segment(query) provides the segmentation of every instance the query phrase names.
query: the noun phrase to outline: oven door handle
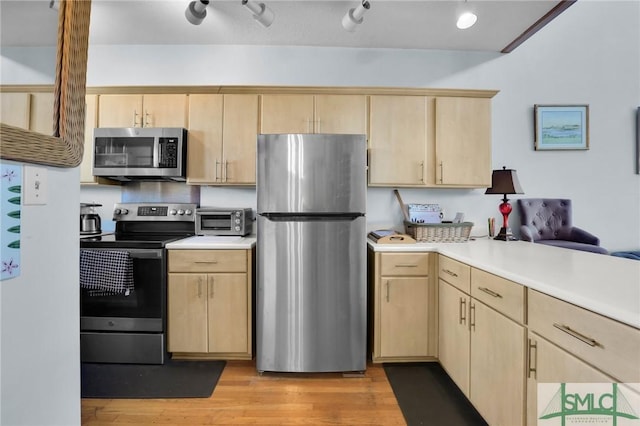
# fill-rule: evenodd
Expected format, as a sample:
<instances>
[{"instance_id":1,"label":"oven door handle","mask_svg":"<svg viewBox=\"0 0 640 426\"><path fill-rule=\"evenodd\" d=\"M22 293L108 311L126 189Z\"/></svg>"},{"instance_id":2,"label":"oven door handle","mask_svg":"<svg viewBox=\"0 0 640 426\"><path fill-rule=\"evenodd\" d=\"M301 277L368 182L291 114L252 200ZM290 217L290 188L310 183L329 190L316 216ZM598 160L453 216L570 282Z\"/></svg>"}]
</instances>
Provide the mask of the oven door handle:
<instances>
[{"instance_id":1,"label":"oven door handle","mask_svg":"<svg viewBox=\"0 0 640 426\"><path fill-rule=\"evenodd\" d=\"M153 251L137 252L133 252L129 251L129 253L132 259L143 259L158 258L162 258L162 251Z\"/></svg>"}]
</instances>

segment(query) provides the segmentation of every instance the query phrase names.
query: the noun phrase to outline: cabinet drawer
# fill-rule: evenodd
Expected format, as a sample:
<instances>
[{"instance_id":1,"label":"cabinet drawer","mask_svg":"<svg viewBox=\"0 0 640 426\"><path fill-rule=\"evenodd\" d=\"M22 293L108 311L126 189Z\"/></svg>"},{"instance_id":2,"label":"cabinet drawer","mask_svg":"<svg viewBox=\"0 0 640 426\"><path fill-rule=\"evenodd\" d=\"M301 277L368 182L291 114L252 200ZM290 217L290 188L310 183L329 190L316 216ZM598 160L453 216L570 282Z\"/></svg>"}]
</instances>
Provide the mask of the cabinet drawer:
<instances>
[{"instance_id":1,"label":"cabinet drawer","mask_svg":"<svg viewBox=\"0 0 640 426\"><path fill-rule=\"evenodd\" d=\"M529 328L557 345L604 372L623 382L640 382L640 330L618 322L574 305L529 289L528 309Z\"/></svg>"},{"instance_id":2,"label":"cabinet drawer","mask_svg":"<svg viewBox=\"0 0 640 426\"><path fill-rule=\"evenodd\" d=\"M516 283L475 268L471 268L471 296L478 300L495 309L514 320L520 323L524 323L525 305L525 287Z\"/></svg>"},{"instance_id":3,"label":"cabinet drawer","mask_svg":"<svg viewBox=\"0 0 640 426\"><path fill-rule=\"evenodd\" d=\"M247 254L246 250L169 250L168 263L168 268L169 272L247 272Z\"/></svg>"},{"instance_id":4,"label":"cabinet drawer","mask_svg":"<svg viewBox=\"0 0 640 426\"><path fill-rule=\"evenodd\" d=\"M439 278L447 282L462 291L468 294L470 293L470 266L441 255L439 257L439 269L438 273Z\"/></svg>"},{"instance_id":5,"label":"cabinet drawer","mask_svg":"<svg viewBox=\"0 0 640 426\"><path fill-rule=\"evenodd\" d=\"M381 253L381 276L428 276L429 265L428 264L429 254L425 253Z\"/></svg>"}]
</instances>

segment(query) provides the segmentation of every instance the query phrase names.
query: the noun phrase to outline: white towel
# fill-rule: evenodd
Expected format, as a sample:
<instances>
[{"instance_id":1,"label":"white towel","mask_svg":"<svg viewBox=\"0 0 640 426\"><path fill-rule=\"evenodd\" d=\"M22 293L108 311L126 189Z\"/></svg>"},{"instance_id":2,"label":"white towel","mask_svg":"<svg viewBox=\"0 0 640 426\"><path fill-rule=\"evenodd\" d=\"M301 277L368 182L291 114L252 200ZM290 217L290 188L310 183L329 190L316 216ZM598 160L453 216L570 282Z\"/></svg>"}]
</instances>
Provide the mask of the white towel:
<instances>
[{"instance_id":1,"label":"white towel","mask_svg":"<svg viewBox=\"0 0 640 426\"><path fill-rule=\"evenodd\" d=\"M95 250L80 250L80 287L88 290L90 296L100 296L120 294L128 296L134 288L133 271L133 261L129 252L125 251Z\"/></svg>"}]
</instances>

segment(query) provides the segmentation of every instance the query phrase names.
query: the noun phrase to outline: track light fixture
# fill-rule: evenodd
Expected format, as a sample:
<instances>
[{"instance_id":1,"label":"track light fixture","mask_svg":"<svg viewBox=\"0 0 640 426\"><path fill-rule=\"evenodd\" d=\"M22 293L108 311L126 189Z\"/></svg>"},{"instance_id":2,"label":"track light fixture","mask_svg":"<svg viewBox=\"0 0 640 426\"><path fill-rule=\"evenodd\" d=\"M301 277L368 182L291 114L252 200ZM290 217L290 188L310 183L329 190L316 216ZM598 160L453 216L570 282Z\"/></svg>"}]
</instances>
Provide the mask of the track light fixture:
<instances>
[{"instance_id":1,"label":"track light fixture","mask_svg":"<svg viewBox=\"0 0 640 426\"><path fill-rule=\"evenodd\" d=\"M185 16L188 21L194 25L200 25L206 16L206 8L209 3L209 0L195 0L190 2L185 12Z\"/></svg>"},{"instance_id":2,"label":"track light fixture","mask_svg":"<svg viewBox=\"0 0 640 426\"><path fill-rule=\"evenodd\" d=\"M475 13L467 6L467 0L465 0L465 4L461 14L459 16L456 24L459 29L467 29L474 25L477 21L477 17Z\"/></svg>"},{"instance_id":3,"label":"track light fixture","mask_svg":"<svg viewBox=\"0 0 640 426\"><path fill-rule=\"evenodd\" d=\"M257 3L252 1L246 0L242 0L242 5L251 11L255 20L265 27L269 27L272 23L274 19L274 14L272 10L267 7L264 3Z\"/></svg>"},{"instance_id":4,"label":"track light fixture","mask_svg":"<svg viewBox=\"0 0 640 426\"><path fill-rule=\"evenodd\" d=\"M342 20L342 25L344 29L350 32L354 32L358 25L363 22L363 16L366 11L370 8L370 4L368 0L362 0L362 2L357 8L353 8L348 11L344 16Z\"/></svg>"}]
</instances>

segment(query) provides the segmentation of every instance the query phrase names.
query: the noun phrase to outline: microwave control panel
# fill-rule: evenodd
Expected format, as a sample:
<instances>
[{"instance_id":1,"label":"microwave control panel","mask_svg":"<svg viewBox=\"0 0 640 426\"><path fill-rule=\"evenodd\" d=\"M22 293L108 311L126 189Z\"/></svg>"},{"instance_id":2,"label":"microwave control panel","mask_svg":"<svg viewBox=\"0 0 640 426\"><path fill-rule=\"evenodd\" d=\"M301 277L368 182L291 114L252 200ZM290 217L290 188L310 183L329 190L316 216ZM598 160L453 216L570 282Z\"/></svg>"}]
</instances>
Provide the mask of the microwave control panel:
<instances>
[{"instance_id":1,"label":"microwave control panel","mask_svg":"<svg viewBox=\"0 0 640 426\"><path fill-rule=\"evenodd\" d=\"M159 140L159 167L164 168L173 168L177 167L178 161L178 138L162 137Z\"/></svg>"}]
</instances>

